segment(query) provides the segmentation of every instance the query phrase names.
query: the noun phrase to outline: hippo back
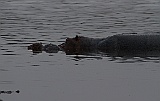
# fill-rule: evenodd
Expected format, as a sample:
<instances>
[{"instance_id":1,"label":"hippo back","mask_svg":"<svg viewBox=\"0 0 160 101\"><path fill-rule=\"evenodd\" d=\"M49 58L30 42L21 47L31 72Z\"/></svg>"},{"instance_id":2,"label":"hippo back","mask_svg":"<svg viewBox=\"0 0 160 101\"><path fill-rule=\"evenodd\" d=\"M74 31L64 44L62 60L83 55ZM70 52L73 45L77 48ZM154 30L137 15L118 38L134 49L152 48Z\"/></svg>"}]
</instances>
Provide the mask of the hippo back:
<instances>
[{"instance_id":1,"label":"hippo back","mask_svg":"<svg viewBox=\"0 0 160 101\"><path fill-rule=\"evenodd\" d=\"M118 43L120 51L121 50L125 50L134 51L138 50L143 51L156 50L160 50L160 35L117 35Z\"/></svg>"},{"instance_id":2,"label":"hippo back","mask_svg":"<svg viewBox=\"0 0 160 101\"><path fill-rule=\"evenodd\" d=\"M52 44L48 44L43 47L43 51L47 52L48 53L56 53L61 49L56 45Z\"/></svg>"},{"instance_id":3,"label":"hippo back","mask_svg":"<svg viewBox=\"0 0 160 101\"><path fill-rule=\"evenodd\" d=\"M160 50L160 35L142 35L130 34L132 35L128 34L119 34L121 35L116 35L106 38L106 40L101 41L98 46L99 46L98 48L102 51L145 51Z\"/></svg>"}]
</instances>

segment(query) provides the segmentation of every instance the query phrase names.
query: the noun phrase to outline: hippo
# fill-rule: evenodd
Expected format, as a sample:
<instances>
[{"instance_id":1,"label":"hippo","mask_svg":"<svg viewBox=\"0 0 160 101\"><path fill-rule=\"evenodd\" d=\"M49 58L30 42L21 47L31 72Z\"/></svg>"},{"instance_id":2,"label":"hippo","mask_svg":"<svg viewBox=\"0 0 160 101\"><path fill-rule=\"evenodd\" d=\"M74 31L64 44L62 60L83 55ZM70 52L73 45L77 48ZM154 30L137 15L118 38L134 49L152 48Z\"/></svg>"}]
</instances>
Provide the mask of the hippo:
<instances>
[{"instance_id":1,"label":"hippo","mask_svg":"<svg viewBox=\"0 0 160 101\"><path fill-rule=\"evenodd\" d=\"M51 44L51 43L43 46L42 43L33 43L32 45L28 46L28 50L32 50L34 54L35 53L42 53L40 52L44 51L48 53L58 53L56 52L60 51L60 47L56 46L58 45Z\"/></svg>"},{"instance_id":2,"label":"hippo","mask_svg":"<svg viewBox=\"0 0 160 101\"><path fill-rule=\"evenodd\" d=\"M28 49L30 49L34 51L41 51L52 52L56 51L56 52L60 51L64 51L67 55L74 54L82 54L95 53L99 54L103 53L115 55L119 56L122 55L127 54L131 55L146 54L160 53L160 34L140 34L142 35L136 34L118 34L116 35L110 36L106 38L92 38L81 36L76 35L76 37L72 38L67 38L65 42L59 45L50 44L48 45L43 46L41 43L35 43L29 46Z\"/></svg>"},{"instance_id":3,"label":"hippo","mask_svg":"<svg viewBox=\"0 0 160 101\"><path fill-rule=\"evenodd\" d=\"M136 34L120 34L116 35L110 36L106 38L90 38L82 36L77 36L74 38L67 38L65 42L58 46L61 48L67 53L75 54L82 53L94 52L99 53L103 52L104 53L127 53L125 52L132 53L141 53L155 51L160 51L160 36L159 34L155 34L149 35L151 34L143 35L145 34L140 35Z\"/></svg>"},{"instance_id":4,"label":"hippo","mask_svg":"<svg viewBox=\"0 0 160 101\"><path fill-rule=\"evenodd\" d=\"M35 53L37 52L38 53L42 52L43 48L43 47L42 43L33 43L32 45L28 46L28 50L32 50L34 54Z\"/></svg>"}]
</instances>

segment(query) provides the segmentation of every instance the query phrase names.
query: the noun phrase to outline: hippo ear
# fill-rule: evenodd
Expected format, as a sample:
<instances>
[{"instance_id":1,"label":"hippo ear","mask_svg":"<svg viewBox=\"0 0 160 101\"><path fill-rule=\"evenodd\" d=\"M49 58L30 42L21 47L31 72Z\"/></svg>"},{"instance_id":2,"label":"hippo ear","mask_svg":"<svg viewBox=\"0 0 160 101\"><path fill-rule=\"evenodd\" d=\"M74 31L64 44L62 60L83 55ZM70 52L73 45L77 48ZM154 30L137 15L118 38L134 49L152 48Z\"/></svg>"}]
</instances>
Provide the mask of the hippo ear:
<instances>
[{"instance_id":1,"label":"hippo ear","mask_svg":"<svg viewBox=\"0 0 160 101\"><path fill-rule=\"evenodd\" d=\"M79 36L77 35L76 34L75 40L78 41L79 40Z\"/></svg>"}]
</instances>

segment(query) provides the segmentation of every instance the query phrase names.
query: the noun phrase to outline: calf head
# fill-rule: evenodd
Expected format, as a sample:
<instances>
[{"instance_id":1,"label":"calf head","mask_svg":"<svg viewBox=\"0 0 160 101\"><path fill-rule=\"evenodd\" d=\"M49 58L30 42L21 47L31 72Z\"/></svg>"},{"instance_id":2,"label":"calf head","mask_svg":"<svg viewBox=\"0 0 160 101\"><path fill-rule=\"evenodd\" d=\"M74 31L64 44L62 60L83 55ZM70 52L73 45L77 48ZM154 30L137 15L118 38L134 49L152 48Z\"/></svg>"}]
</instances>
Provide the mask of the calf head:
<instances>
[{"instance_id":1,"label":"calf head","mask_svg":"<svg viewBox=\"0 0 160 101\"><path fill-rule=\"evenodd\" d=\"M39 53L42 52L43 47L42 43L33 43L32 45L28 46L28 50L32 50L34 54L35 53Z\"/></svg>"}]
</instances>

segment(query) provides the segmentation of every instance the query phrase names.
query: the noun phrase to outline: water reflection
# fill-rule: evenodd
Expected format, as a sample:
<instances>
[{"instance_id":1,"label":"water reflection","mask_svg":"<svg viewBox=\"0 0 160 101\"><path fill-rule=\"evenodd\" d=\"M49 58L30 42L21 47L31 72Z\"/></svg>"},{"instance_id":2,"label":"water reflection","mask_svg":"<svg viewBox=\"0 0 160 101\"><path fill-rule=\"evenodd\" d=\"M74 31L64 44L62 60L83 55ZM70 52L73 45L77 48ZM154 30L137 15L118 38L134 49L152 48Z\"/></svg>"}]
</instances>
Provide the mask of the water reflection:
<instances>
[{"instance_id":1,"label":"water reflection","mask_svg":"<svg viewBox=\"0 0 160 101\"><path fill-rule=\"evenodd\" d=\"M160 57L109 57L109 61L113 61L117 63L135 63L148 62L159 63L160 61Z\"/></svg>"},{"instance_id":2,"label":"water reflection","mask_svg":"<svg viewBox=\"0 0 160 101\"><path fill-rule=\"evenodd\" d=\"M20 91L19 90L13 91L10 90L6 91L2 90L1 92L0 90L0 94L9 94L16 93L20 93Z\"/></svg>"},{"instance_id":3,"label":"water reflection","mask_svg":"<svg viewBox=\"0 0 160 101\"><path fill-rule=\"evenodd\" d=\"M75 54L74 52L70 53L67 52L67 53L64 51L65 52L67 56L69 56L75 61L79 61L84 59L91 60L100 60L106 58L109 60L107 61L113 61L119 63L127 63L144 62L152 62L159 63L160 61L160 51L133 51L135 52L131 51L120 51L104 52L97 51L93 52L95 51L82 52L77 54L77 53ZM43 54L43 52L41 51L39 52L33 52L33 55ZM54 52L47 52L47 51L45 52L50 54L49 56L55 56L51 54L50 53L54 53L54 54L58 53L58 51Z\"/></svg>"},{"instance_id":4,"label":"water reflection","mask_svg":"<svg viewBox=\"0 0 160 101\"><path fill-rule=\"evenodd\" d=\"M13 84L13 81L0 81L0 84L6 84L4 85L9 84Z\"/></svg>"},{"instance_id":5,"label":"water reflection","mask_svg":"<svg viewBox=\"0 0 160 101\"><path fill-rule=\"evenodd\" d=\"M97 59L95 60L103 59L107 58L108 61L112 61L118 63L129 63L144 62L150 62L159 63L160 61L160 52L156 51L158 52L139 52L135 53L134 51L134 53L130 52L124 52L120 51L122 52L104 53L92 54L78 55L73 56L71 57L76 58L72 60L78 61L84 59Z\"/></svg>"},{"instance_id":6,"label":"water reflection","mask_svg":"<svg viewBox=\"0 0 160 101\"><path fill-rule=\"evenodd\" d=\"M128 63L143 62L153 62L157 63L158 62L159 64L160 60L160 51L139 51L135 52L137 51L132 52L120 51L119 52L109 53L107 55L105 55L111 59L108 60L113 61L120 63Z\"/></svg>"},{"instance_id":7,"label":"water reflection","mask_svg":"<svg viewBox=\"0 0 160 101\"><path fill-rule=\"evenodd\" d=\"M9 70L4 69L0 69L0 71L4 72Z\"/></svg>"},{"instance_id":8,"label":"water reflection","mask_svg":"<svg viewBox=\"0 0 160 101\"><path fill-rule=\"evenodd\" d=\"M103 59L103 57L102 56L98 56L97 54L97 56L93 55L72 55L69 57L72 57L72 60L77 61L79 61L84 59L91 60L96 60L94 59L99 60Z\"/></svg>"}]
</instances>

